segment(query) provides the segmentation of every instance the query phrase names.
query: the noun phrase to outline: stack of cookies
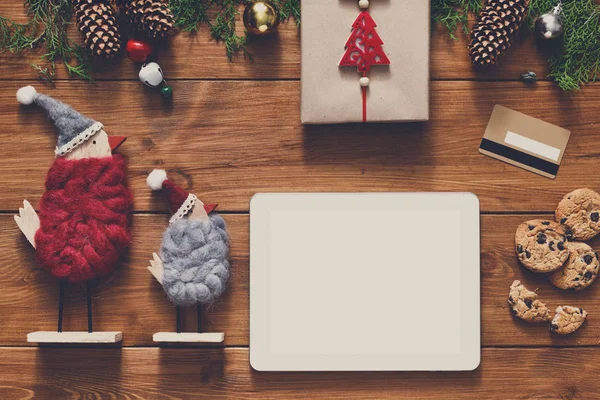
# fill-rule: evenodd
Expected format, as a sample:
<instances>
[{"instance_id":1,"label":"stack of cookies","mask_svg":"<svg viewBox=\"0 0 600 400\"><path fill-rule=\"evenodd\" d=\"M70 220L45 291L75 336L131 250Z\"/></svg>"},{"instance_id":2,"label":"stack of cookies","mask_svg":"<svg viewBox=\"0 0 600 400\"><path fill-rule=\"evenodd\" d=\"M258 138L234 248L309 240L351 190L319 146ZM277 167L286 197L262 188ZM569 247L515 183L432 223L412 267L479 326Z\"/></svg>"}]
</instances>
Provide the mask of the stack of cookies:
<instances>
[{"instance_id":1,"label":"stack of cookies","mask_svg":"<svg viewBox=\"0 0 600 400\"><path fill-rule=\"evenodd\" d=\"M524 222L518 228L515 236L516 250L519 261L526 268L534 272L548 274L549 281L555 286L563 290L576 291L583 290L596 280L600 267L598 255L585 241L594 238L600 231L600 194L590 189L578 189L566 195L560 202L555 213L555 221L537 219ZM550 313L545 304L537 300L537 294L528 290L518 281L514 281L510 290L509 300L514 315L528 322L545 322L551 319ZM559 306L550 325L550 330L559 334L568 334L573 332L583 324L588 313L580 308L568 306Z\"/></svg>"}]
</instances>

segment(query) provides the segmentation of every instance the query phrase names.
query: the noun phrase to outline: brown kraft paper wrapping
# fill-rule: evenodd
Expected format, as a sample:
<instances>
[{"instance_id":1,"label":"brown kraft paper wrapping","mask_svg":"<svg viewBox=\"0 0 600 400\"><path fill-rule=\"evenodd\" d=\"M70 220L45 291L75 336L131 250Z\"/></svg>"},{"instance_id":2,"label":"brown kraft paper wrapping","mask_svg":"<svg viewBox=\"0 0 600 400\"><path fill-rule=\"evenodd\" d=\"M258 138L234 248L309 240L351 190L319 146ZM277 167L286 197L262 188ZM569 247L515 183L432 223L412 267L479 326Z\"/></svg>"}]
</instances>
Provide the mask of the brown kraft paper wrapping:
<instances>
[{"instance_id":1,"label":"brown kraft paper wrapping","mask_svg":"<svg viewBox=\"0 0 600 400\"><path fill-rule=\"evenodd\" d=\"M367 122L380 122L424 121L429 119L429 54L430 32L430 2L425 0L371 0L369 10L377 25L376 31L384 42L383 49L392 63L388 66L373 66L368 75L370 83L367 93ZM362 100L359 82L360 75L355 67L338 67L345 50L345 44L352 31L352 25L360 11L357 0L302 0L302 16L301 35L302 55L301 78L302 82L301 119L303 124L321 124L362 122Z\"/></svg>"}]
</instances>

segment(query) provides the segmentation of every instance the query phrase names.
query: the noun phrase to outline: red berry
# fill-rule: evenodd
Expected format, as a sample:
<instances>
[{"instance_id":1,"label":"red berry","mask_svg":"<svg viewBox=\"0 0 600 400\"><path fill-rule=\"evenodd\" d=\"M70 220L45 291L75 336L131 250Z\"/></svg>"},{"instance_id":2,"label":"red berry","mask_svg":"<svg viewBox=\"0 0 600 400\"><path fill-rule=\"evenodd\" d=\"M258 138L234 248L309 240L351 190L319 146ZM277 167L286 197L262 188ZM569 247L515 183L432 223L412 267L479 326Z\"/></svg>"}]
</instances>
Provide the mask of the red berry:
<instances>
[{"instance_id":1,"label":"red berry","mask_svg":"<svg viewBox=\"0 0 600 400\"><path fill-rule=\"evenodd\" d=\"M127 50L128 58L133 62L138 63L142 63L146 62L153 52L153 48L149 43L142 41L134 39L129 39L127 43Z\"/></svg>"}]
</instances>

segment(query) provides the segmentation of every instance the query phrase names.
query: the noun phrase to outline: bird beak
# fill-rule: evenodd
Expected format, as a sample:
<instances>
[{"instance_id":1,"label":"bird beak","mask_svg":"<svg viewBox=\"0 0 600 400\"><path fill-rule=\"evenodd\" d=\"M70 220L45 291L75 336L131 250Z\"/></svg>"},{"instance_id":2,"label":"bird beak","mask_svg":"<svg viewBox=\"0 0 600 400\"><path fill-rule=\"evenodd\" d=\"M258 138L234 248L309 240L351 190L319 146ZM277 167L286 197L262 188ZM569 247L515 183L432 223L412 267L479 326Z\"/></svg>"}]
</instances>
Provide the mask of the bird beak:
<instances>
[{"instance_id":1,"label":"bird beak","mask_svg":"<svg viewBox=\"0 0 600 400\"><path fill-rule=\"evenodd\" d=\"M218 204L204 204L204 208L207 214L210 215L210 213L214 211L217 208Z\"/></svg>"},{"instance_id":2,"label":"bird beak","mask_svg":"<svg viewBox=\"0 0 600 400\"><path fill-rule=\"evenodd\" d=\"M112 152L116 151L118 147L126 141L127 137L123 136L109 136L108 139L109 145L111 149Z\"/></svg>"}]
</instances>

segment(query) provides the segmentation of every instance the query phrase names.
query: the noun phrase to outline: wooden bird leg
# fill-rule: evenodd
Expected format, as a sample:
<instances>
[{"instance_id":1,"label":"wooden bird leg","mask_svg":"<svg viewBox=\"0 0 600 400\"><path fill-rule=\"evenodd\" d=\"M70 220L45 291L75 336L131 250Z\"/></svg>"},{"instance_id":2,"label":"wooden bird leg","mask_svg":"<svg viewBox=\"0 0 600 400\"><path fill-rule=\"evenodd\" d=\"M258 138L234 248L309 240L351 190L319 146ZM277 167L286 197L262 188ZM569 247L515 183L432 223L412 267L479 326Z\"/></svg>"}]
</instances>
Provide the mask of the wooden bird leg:
<instances>
[{"instance_id":1,"label":"wooden bird leg","mask_svg":"<svg viewBox=\"0 0 600 400\"><path fill-rule=\"evenodd\" d=\"M203 312L202 307L203 307L201 303L198 303L197 306L197 332L200 333L202 332L202 316Z\"/></svg>"},{"instance_id":2,"label":"wooden bird leg","mask_svg":"<svg viewBox=\"0 0 600 400\"><path fill-rule=\"evenodd\" d=\"M92 303L91 290L91 286L89 282L86 283L87 301L87 307L88 327L88 333L92 333L93 332L92 319Z\"/></svg>"},{"instance_id":3,"label":"wooden bird leg","mask_svg":"<svg viewBox=\"0 0 600 400\"><path fill-rule=\"evenodd\" d=\"M181 312L180 307L178 304L176 307L176 331L177 333L181 333L182 329L181 325Z\"/></svg>"},{"instance_id":4,"label":"wooden bird leg","mask_svg":"<svg viewBox=\"0 0 600 400\"><path fill-rule=\"evenodd\" d=\"M58 323L57 330L60 334L62 332L63 320L64 298L64 295L66 283L66 281L62 280L61 280L59 284L59 302L58 319Z\"/></svg>"}]
</instances>

